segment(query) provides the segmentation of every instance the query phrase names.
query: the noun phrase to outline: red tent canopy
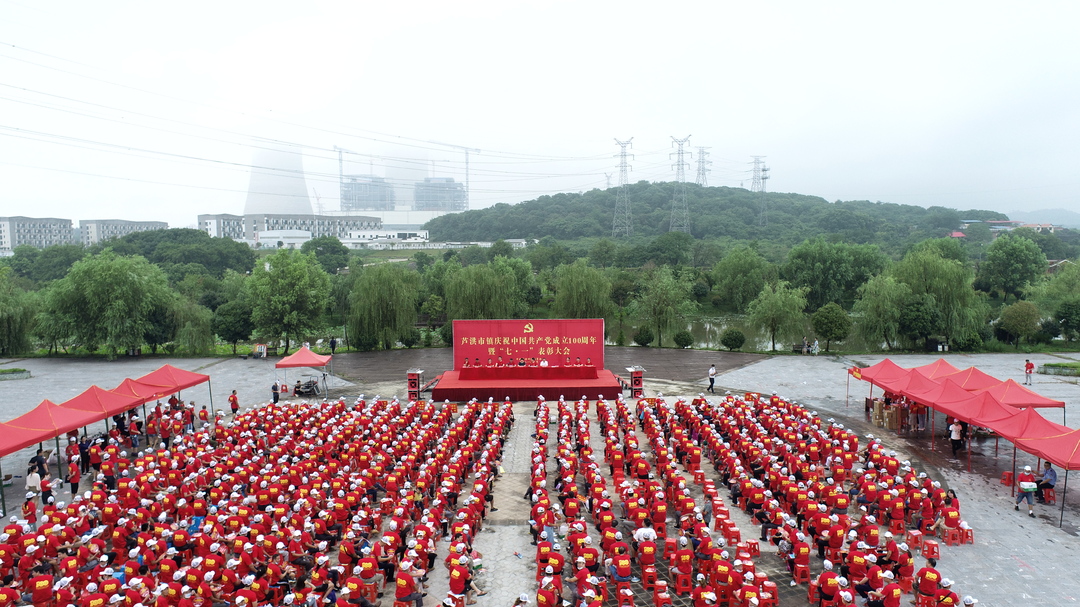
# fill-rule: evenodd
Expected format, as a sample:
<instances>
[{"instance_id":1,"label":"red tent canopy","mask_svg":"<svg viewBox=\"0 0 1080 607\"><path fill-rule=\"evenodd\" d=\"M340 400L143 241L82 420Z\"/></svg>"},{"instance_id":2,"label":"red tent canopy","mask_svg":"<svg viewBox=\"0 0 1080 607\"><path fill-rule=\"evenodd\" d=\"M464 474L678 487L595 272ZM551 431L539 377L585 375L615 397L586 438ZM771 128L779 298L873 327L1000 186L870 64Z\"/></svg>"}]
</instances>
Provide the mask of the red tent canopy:
<instances>
[{"instance_id":1,"label":"red tent canopy","mask_svg":"<svg viewBox=\"0 0 1080 607\"><path fill-rule=\"evenodd\" d=\"M306 367L319 367L326 366L333 356L328 355L319 355L313 352L307 347L303 346L299 350L277 362L275 368Z\"/></svg>"},{"instance_id":2,"label":"red tent canopy","mask_svg":"<svg viewBox=\"0 0 1080 607\"><path fill-rule=\"evenodd\" d=\"M0 456L5 456L18 451L33 444L41 442L47 438L43 435L42 430L18 427L0 422Z\"/></svg>"},{"instance_id":3,"label":"red tent canopy","mask_svg":"<svg viewBox=\"0 0 1080 607\"><path fill-rule=\"evenodd\" d=\"M1080 430L1071 430L1060 435L1037 438L1019 438L1015 442L1018 447L1027 452L1034 454L1059 466L1066 470L1075 470L1080 469Z\"/></svg>"},{"instance_id":4,"label":"red tent canopy","mask_svg":"<svg viewBox=\"0 0 1080 607\"><path fill-rule=\"evenodd\" d=\"M940 384L936 381L928 378L920 373L912 370L905 381L894 384L895 389L891 388L887 388L888 391L908 397L912 394L922 393L937 388Z\"/></svg>"},{"instance_id":5,"label":"red tent canopy","mask_svg":"<svg viewBox=\"0 0 1080 607\"><path fill-rule=\"evenodd\" d=\"M210 376L188 371L167 364L158 369L137 379L137 381L146 384L165 386L172 389L161 394L166 395L209 381Z\"/></svg>"},{"instance_id":6,"label":"red tent canopy","mask_svg":"<svg viewBox=\"0 0 1080 607\"><path fill-rule=\"evenodd\" d=\"M881 386L882 382L895 381L903 378L907 376L910 371L901 367L889 359L886 359L878 363L862 369L855 367L849 368L849 373L857 379L861 379L869 382L875 385Z\"/></svg>"},{"instance_id":7,"label":"red tent canopy","mask_svg":"<svg viewBox=\"0 0 1080 607\"><path fill-rule=\"evenodd\" d=\"M994 424L1001 420L1007 419L1016 415L1017 411L1000 403L995 397L984 392L974 396L968 401L957 404L957 408L961 409L968 417L967 421L974 425L993 428Z\"/></svg>"},{"instance_id":8,"label":"red tent canopy","mask_svg":"<svg viewBox=\"0 0 1080 607\"><path fill-rule=\"evenodd\" d=\"M128 378L111 391L123 395L141 399L141 403L161 398L170 394L176 391L176 389L168 386L156 385L152 385Z\"/></svg>"},{"instance_id":9,"label":"red tent canopy","mask_svg":"<svg viewBox=\"0 0 1080 607\"><path fill-rule=\"evenodd\" d=\"M52 438L103 419L100 412L86 411L62 407L48 400L44 400L37 407L25 414L7 422L11 426L40 431L40 440Z\"/></svg>"},{"instance_id":10,"label":"red tent canopy","mask_svg":"<svg viewBox=\"0 0 1080 607\"><path fill-rule=\"evenodd\" d=\"M1011 441L1021 438L1035 438L1060 435L1071 431L1072 429L1048 420L1033 408L1021 410L1011 417L997 421L990 427L1001 436Z\"/></svg>"},{"instance_id":11,"label":"red tent canopy","mask_svg":"<svg viewBox=\"0 0 1080 607\"><path fill-rule=\"evenodd\" d=\"M959 372L947 375L941 376L937 379L949 378L957 383L966 390L971 391L986 389L1001 383L1001 380L989 375L975 367L970 367Z\"/></svg>"},{"instance_id":12,"label":"red tent canopy","mask_svg":"<svg viewBox=\"0 0 1080 607\"><path fill-rule=\"evenodd\" d=\"M943 376L955 373L960 370L942 358L932 363L909 369L912 371L920 373L930 379L937 379Z\"/></svg>"},{"instance_id":13,"label":"red tent canopy","mask_svg":"<svg viewBox=\"0 0 1080 607\"><path fill-rule=\"evenodd\" d=\"M983 391L990 394L1006 405L1019 408L1038 407L1046 407L1061 408L1065 407L1065 402L1044 397L1026 388L1013 380L1009 379L995 386L986 389Z\"/></svg>"},{"instance_id":14,"label":"red tent canopy","mask_svg":"<svg viewBox=\"0 0 1080 607\"><path fill-rule=\"evenodd\" d=\"M905 394L908 398L922 404L935 407L938 402L945 403L962 401L971 397L971 393L963 389L961 386L951 379L946 379L939 381L938 386L922 392L916 393Z\"/></svg>"},{"instance_id":15,"label":"red tent canopy","mask_svg":"<svg viewBox=\"0 0 1080 607\"><path fill-rule=\"evenodd\" d=\"M143 398L133 395L127 395L103 389L93 384L86 391L67 401L60 403L61 407L101 413L100 419L109 416L120 414L144 402Z\"/></svg>"}]
</instances>

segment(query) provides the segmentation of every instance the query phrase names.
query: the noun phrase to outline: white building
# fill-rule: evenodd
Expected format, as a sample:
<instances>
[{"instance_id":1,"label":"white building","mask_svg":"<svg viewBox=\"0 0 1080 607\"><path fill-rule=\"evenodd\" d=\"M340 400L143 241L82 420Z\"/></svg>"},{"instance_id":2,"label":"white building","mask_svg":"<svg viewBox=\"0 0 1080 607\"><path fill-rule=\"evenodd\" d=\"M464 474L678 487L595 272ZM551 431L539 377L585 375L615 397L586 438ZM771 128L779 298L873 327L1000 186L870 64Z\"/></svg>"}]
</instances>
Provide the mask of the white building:
<instances>
[{"instance_id":1,"label":"white building","mask_svg":"<svg viewBox=\"0 0 1080 607\"><path fill-rule=\"evenodd\" d=\"M93 245L114 238L118 238L131 233L147 231L168 229L168 224L164 222L152 221L134 221L111 219L101 220L80 220L80 226L82 243L87 246Z\"/></svg>"},{"instance_id":2,"label":"white building","mask_svg":"<svg viewBox=\"0 0 1080 607\"><path fill-rule=\"evenodd\" d=\"M0 252L10 254L13 249L22 245L28 245L40 248L61 244L72 244L74 240L72 225L72 221L68 219L52 218L38 218L19 216L0 217Z\"/></svg>"}]
</instances>

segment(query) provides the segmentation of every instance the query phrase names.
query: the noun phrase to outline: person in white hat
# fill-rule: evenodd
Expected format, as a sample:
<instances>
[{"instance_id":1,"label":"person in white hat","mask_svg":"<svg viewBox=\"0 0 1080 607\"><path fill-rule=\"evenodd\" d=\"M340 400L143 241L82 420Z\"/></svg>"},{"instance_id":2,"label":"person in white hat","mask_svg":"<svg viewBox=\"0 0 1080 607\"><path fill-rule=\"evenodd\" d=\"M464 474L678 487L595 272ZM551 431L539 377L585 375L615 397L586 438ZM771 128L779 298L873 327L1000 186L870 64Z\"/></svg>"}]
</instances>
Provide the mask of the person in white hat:
<instances>
[{"instance_id":1,"label":"person in white hat","mask_svg":"<svg viewBox=\"0 0 1080 607\"><path fill-rule=\"evenodd\" d=\"M1019 490L1015 501L1014 510L1019 511L1021 502L1026 500L1028 504L1028 517L1035 518L1034 511L1033 497L1037 488L1037 484L1031 466L1025 466L1023 471L1017 478Z\"/></svg>"}]
</instances>

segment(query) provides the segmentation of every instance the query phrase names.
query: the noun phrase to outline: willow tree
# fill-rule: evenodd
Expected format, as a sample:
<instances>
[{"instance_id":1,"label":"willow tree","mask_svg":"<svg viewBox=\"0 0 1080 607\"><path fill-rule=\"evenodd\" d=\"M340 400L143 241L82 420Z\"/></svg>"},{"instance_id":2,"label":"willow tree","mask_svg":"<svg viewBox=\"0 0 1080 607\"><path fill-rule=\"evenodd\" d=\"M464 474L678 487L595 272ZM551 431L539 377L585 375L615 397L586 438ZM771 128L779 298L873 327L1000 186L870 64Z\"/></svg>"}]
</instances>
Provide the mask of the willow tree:
<instances>
[{"instance_id":1,"label":"willow tree","mask_svg":"<svg viewBox=\"0 0 1080 607\"><path fill-rule=\"evenodd\" d=\"M416 322L420 287L420 274L400 264L383 264L365 268L355 283L350 297L349 332L355 342L363 347L373 346L381 343L384 349L392 349L396 342L413 329Z\"/></svg>"},{"instance_id":2,"label":"willow tree","mask_svg":"<svg viewBox=\"0 0 1080 607\"><path fill-rule=\"evenodd\" d=\"M500 272L490 265L484 264L474 264L447 275L444 284L447 314L449 319L493 319L512 318L523 295L519 290L517 280L512 272Z\"/></svg>"},{"instance_id":3,"label":"willow tree","mask_svg":"<svg viewBox=\"0 0 1080 607\"><path fill-rule=\"evenodd\" d=\"M584 259L579 259L572 264L559 266L556 270L556 290L554 308L557 315L562 318L603 318L612 306L610 297L612 285L603 272L587 265Z\"/></svg>"},{"instance_id":4,"label":"willow tree","mask_svg":"<svg viewBox=\"0 0 1080 607\"><path fill-rule=\"evenodd\" d=\"M883 342L890 351L900 337L900 321L901 309L912 293L909 286L888 275L879 275L871 279L858 289L858 298L854 304L853 311L856 321L856 331L868 344L875 345Z\"/></svg>"},{"instance_id":5,"label":"willow tree","mask_svg":"<svg viewBox=\"0 0 1080 607\"><path fill-rule=\"evenodd\" d=\"M662 335L665 330L673 330L698 310L698 305L691 297L692 281L686 276L679 276L669 267L663 266L644 278L642 287L638 295L630 304L630 315L643 324L655 330L657 344L662 347Z\"/></svg>"},{"instance_id":6,"label":"willow tree","mask_svg":"<svg viewBox=\"0 0 1080 607\"><path fill-rule=\"evenodd\" d=\"M778 336L783 337L792 335L801 326L804 319L803 311L807 304L806 298L809 287L791 287L785 280L774 283L765 285L757 297L749 304L748 313L750 322L764 328L769 335L772 350L776 352L776 340Z\"/></svg>"},{"instance_id":7,"label":"willow tree","mask_svg":"<svg viewBox=\"0 0 1080 607\"><path fill-rule=\"evenodd\" d=\"M891 274L899 281L909 286L913 295L928 295L932 297L939 316L938 332L948 340L961 339L976 332L985 323L988 308L983 298L973 287L975 275L971 268L958 260L942 257L940 253L932 249L912 250L893 267Z\"/></svg>"},{"instance_id":8,"label":"willow tree","mask_svg":"<svg viewBox=\"0 0 1080 607\"><path fill-rule=\"evenodd\" d=\"M330 278L313 255L284 249L256 263L248 284L253 300L252 319L257 333L268 338L285 340L285 353L289 353L290 339L303 337L320 329L320 321L331 291Z\"/></svg>"},{"instance_id":9,"label":"willow tree","mask_svg":"<svg viewBox=\"0 0 1080 607\"><path fill-rule=\"evenodd\" d=\"M31 349L31 333L34 325L35 309L35 298L33 294L24 291L14 284L11 268L0 267L0 356L9 356L26 352Z\"/></svg>"}]
</instances>

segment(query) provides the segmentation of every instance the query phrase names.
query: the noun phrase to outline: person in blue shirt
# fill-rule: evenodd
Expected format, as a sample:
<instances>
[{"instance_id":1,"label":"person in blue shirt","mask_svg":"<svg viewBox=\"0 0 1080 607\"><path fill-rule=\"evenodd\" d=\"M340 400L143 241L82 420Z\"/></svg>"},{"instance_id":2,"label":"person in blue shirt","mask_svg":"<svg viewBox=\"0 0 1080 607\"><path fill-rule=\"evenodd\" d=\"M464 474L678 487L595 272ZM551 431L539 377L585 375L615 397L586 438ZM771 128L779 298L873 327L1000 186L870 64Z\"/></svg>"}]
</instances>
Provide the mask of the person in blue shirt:
<instances>
[{"instance_id":1,"label":"person in blue shirt","mask_svg":"<svg viewBox=\"0 0 1080 607\"><path fill-rule=\"evenodd\" d=\"M1037 501L1040 503L1045 503L1045 497L1044 493L1045 489L1051 489L1056 485L1057 477L1056 471L1053 468L1051 463L1047 461L1044 468L1043 474L1037 485Z\"/></svg>"}]
</instances>

